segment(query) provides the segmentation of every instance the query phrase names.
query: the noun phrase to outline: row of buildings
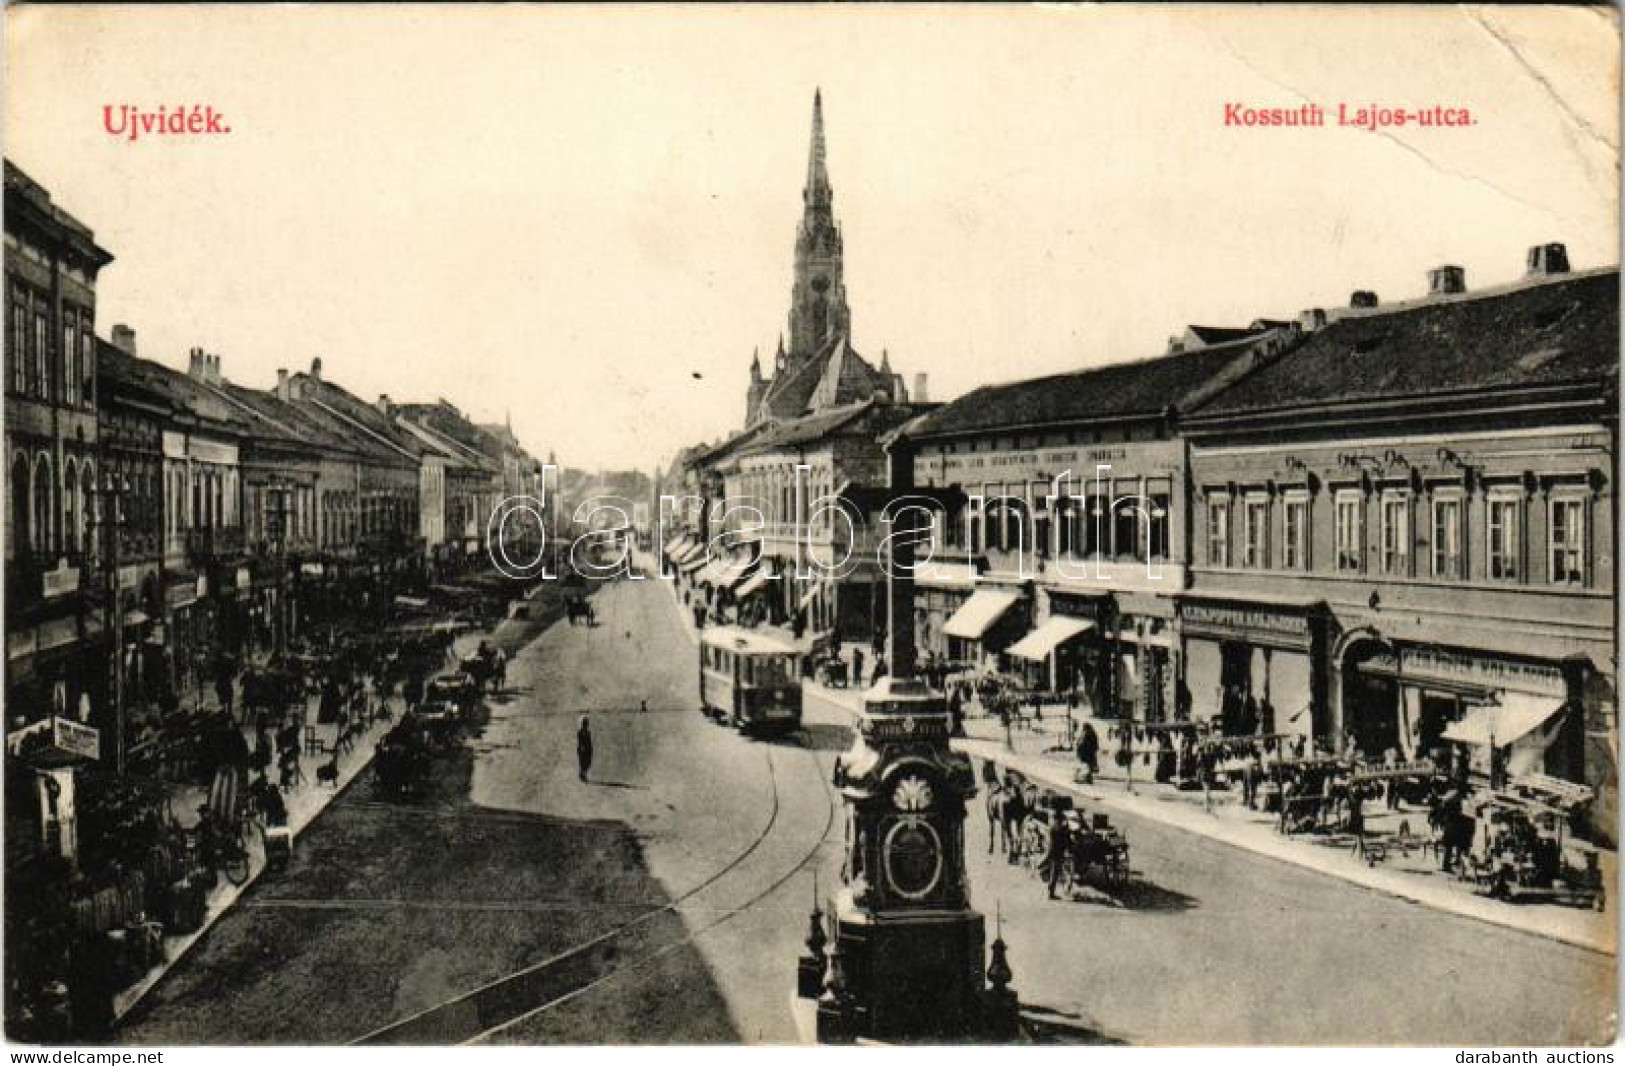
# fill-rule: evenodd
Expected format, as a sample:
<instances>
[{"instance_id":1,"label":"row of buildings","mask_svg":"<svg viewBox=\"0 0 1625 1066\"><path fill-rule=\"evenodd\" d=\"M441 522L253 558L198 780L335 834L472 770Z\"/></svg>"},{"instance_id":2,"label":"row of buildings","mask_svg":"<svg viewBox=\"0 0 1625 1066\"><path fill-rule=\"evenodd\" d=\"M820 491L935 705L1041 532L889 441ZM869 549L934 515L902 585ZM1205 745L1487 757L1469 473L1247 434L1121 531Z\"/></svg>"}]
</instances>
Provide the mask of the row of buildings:
<instances>
[{"instance_id":1,"label":"row of buildings","mask_svg":"<svg viewBox=\"0 0 1625 1066\"><path fill-rule=\"evenodd\" d=\"M247 647L280 648L312 618L373 603L391 591L482 562L487 521L500 497L538 493L543 468L504 425L478 425L449 402L366 401L326 377L319 357L305 369L279 371L273 388L233 383L220 356L195 347L184 372L140 356L134 330L118 324L103 337L96 319L97 277L114 257L39 185L9 161L5 165L6 706L8 754L50 767L89 757L110 768L130 737L117 733L124 709L210 676L220 660L240 662Z\"/></svg>"},{"instance_id":2,"label":"row of buildings","mask_svg":"<svg viewBox=\"0 0 1625 1066\"><path fill-rule=\"evenodd\" d=\"M753 363L747 423L727 440L682 451L661 480L663 493L695 499L668 523L667 553L690 587L748 617L865 637L881 618L877 548L884 502L909 493L933 501L932 550L913 575L917 652L956 668L1010 674L1034 689L1077 698L1099 716L1141 722L1207 721L1222 731L1294 735L1336 752L1425 756L1446 740L1465 743L1482 766L1492 746L1507 756L1511 773L1539 773L1593 787L1597 824L1612 825L1616 786L1616 491L1619 337L1618 267L1572 271L1562 244L1533 247L1510 283L1472 290L1456 265L1430 271L1422 295L1389 303L1362 289L1343 306L1229 327L1190 326L1154 355L1044 378L977 389L948 404L928 405L853 353L824 164L821 109L816 102L805 217L798 236L790 345L766 380ZM852 551L857 566L810 582L776 579ZM831 493L868 523L806 513L800 501ZM745 496L765 503L765 522L730 505ZM701 547L725 534L726 562Z\"/></svg>"}]
</instances>

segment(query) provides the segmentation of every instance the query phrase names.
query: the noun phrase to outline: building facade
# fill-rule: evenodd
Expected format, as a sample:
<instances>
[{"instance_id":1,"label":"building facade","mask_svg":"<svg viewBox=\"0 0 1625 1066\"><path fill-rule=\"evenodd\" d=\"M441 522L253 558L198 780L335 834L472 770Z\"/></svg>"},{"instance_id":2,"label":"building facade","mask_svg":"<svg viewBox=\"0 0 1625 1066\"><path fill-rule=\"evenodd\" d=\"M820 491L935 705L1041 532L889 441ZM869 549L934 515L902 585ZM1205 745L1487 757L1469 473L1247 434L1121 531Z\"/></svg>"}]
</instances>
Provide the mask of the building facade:
<instances>
[{"instance_id":1,"label":"building facade","mask_svg":"<svg viewBox=\"0 0 1625 1066\"><path fill-rule=\"evenodd\" d=\"M1311 735L1339 750L1426 758L1450 740L1467 738L1478 768L1487 773L1492 740L1513 774L1540 773L1595 787L1598 817L1612 818L1616 784L1615 591L1618 268L1570 274L1560 245L1532 249L1524 282L1471 293L1455 267L1435 272L1429 297L1386 307L1367 297L1315 322L1292 353L1226 391L1184 423L1191 445L1193 532L1190 589L1180 597L1179 626L1195 713L1231 722L1247 697L1268 709L1268 729Z\"/></svg>"}]
</instances>

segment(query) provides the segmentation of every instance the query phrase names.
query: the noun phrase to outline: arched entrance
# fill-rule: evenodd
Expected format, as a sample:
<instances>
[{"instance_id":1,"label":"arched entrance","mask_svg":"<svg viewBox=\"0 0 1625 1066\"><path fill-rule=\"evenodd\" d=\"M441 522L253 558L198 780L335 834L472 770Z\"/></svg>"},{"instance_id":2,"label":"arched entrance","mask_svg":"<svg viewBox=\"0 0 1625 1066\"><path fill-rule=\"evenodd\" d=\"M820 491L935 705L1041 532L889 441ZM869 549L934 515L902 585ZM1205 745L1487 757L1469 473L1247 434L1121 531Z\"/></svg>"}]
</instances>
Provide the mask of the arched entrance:
<instances>
[{"instance_id":1,"label":"arched entrance","mask_svg":"<svg viewBox=\"0 0 1625 1066\"><path fill-rule=\"evenodd\" d=\"M1352 745L1360 753L1373 759L1392 749L1400 750L1400 685L1392 664L1397 663L1396 650L1391 642L1371 629L1347 633L1340 642L1336 659L1341 674L1342 746Z\"/></svg>"}]
</instances>

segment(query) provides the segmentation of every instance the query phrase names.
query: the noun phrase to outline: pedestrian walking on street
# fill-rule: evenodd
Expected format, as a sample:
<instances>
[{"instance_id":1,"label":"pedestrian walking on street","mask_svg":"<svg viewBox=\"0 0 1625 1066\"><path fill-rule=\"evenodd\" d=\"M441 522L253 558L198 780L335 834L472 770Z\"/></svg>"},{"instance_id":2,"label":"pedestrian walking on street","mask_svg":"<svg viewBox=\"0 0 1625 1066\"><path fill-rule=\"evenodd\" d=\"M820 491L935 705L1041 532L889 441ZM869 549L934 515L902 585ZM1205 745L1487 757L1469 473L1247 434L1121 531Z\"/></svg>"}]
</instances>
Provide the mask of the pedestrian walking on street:
<instances>
[{"instance_id":1,"label":"pedestrian walking on street","mask_svg":"<svg viewBox=\"0 0 1625 1066\"><path fill-rule=\"evenodd\" d=\"M1085 721L1077 744L1076 754L1085 774L1085 783L1092 784L1098 771L1099 750L1100 744L1098 735L1091 721Z\"/></svg>"},{"instance_id":2,"label":"pedestrian walking on street","mask_svg":"<svg viewBox=\"0 0 1625 1066\"><path fill-rule=\"evenodd\" d=\"M1052 808L1051 815L1052 827L1049 835L1047 852L1044 858L1044 865L1049 899L1053 900L1057 898L1057 887L1064 869L1065 859L1070 843L1070 833L1066 818L1060 810Z\"/></svg>"},{"instance_id":3,"label":"pedestrian walking on street","mask_svg":"<svg viewBox=\"0 0 1625 1066\"><path fill-rule=\"evenodd\" d=\"M586 781L593 758L593 741L588 717L582 714L576 736L576 743L578 763L578 776L581 781Z\"/></svg>"}]
</instances>

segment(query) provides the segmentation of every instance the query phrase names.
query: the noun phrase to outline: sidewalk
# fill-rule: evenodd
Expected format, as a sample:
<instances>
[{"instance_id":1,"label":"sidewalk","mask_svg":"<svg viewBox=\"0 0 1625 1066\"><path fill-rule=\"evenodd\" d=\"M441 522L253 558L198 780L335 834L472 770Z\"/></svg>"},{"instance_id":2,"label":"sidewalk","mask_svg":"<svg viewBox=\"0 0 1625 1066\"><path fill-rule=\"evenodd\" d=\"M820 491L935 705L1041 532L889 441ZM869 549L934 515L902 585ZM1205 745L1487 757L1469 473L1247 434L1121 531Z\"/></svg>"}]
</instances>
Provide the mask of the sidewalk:
<instances>
[{"instance_id":1,"label":"sidewalk","mask_svg":"<svg viewBox=\"0 0 1625 1066\"><path fill-rule=\"evenodd\" d=\"M1102 762L1112 773L1099 775L1092 786L1072 780L1078 763L1068 750L1046 750L1062 738L1064 728L1016 729L1007 748L1003 729L992 719L974 716L966 721L967 738L953 740L954 749L1018 772L1034 782L1092 804L1121 811L1438 910L1495 924L1605 954L1617 952L1617 927L1613 913L1554 904L1505 902L1478 895L1469 885L1439 872L1435 855L1403 854L1391 847L1385 862L1372 866L1355 853L1351 836L1285 836L1278 832L1276 816L1246 809L1233 792L1213 792L1212 810L1204 810L1202 794L1151 782L1149 770L1136 766L1133 790L1103 748ZM804 683L804 700L856 714L862 690L829 688L811 681ZM1426 831L1426 810L1408 809L1397 813L1379 812L1368 818L1372 838L1392 835L1381 830L1406 818L1414 830ZM1616 884L1617 855L1603 852L1604 883Z\"/></svg>"},{"instance_id":2,"label":"sidewalk","mask_svg":"<svg viewBox=\"0 0 1625 1066\"><path fill-rule=\"evenodd\" d=\"M240 887L223 878L208 896L204 920L196 931L185 934L167 934L163 937L163 961L114 997L115 1021L121 1021L143 998L162 979L259 878L266 868L262 834L250 842L250 875ZM328 755L305 754L301 745L300 766L304 781L284 795L293 840L328 807L371 762L376 743L390 727L390 722L375 722L355 743L351 751L339 757L339 777L333 786L316 784L316 767L328 760ZM176 785L176 796L188 797L192 802L182 808L186 819L194 818L193 811L206 797L206 790L194 786ZM323 746L330 749L337 732L337 724L316 725ZM314 711L307 701L306 722L314 721ZM244 728L245 740L253 745L252 731ZM392 698L391 703L400 713L399 701Z\"/></svg>"}]
</instances>

